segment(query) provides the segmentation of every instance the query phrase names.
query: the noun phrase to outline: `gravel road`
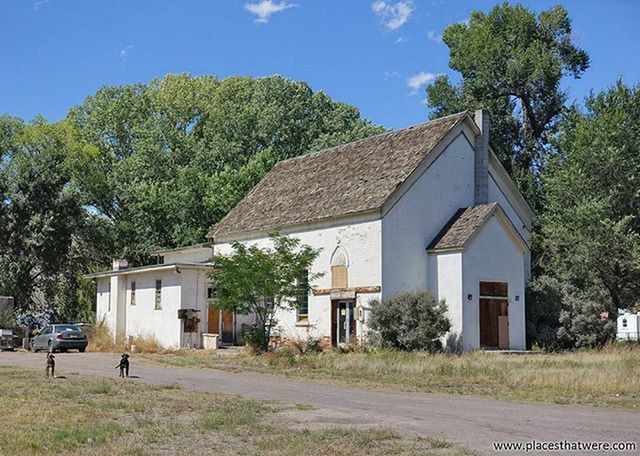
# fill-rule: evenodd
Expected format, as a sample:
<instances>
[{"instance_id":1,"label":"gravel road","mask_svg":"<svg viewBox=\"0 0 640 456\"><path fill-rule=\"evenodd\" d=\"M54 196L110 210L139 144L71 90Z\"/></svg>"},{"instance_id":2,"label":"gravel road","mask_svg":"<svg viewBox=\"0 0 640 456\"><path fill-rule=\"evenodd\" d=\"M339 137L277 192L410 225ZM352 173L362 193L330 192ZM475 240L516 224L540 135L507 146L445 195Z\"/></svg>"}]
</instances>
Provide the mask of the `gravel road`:
<instances>
[{"instance_id":1,"label":"gravel road","mask_svg":"<svg viewBox=\"0 0 640 456\"><path fill-rule=\"evenodd\" d=\"M235 394L251 398L312 405L304 425L324 425L379 426L388 427L409 435L441 438L473 450L481 454L495 454L491 442L565 441L640 442L640 412L573 406L523 404L462 396L391 393L336 386L303 380L294 380L253 373L235 373L211 369L183 369L166 367L136 360L134 355L131 360L131 381L153 384L170 384L197 391ZM85 375L111 377L117 377L118 354L92 353L56 354L56 374L70 378ZM0 365L42 368L44 373L45 353L0 352ZM631 453L617 452L614 454L640 454L640 451Z\"/></svg>"}]
</instances>

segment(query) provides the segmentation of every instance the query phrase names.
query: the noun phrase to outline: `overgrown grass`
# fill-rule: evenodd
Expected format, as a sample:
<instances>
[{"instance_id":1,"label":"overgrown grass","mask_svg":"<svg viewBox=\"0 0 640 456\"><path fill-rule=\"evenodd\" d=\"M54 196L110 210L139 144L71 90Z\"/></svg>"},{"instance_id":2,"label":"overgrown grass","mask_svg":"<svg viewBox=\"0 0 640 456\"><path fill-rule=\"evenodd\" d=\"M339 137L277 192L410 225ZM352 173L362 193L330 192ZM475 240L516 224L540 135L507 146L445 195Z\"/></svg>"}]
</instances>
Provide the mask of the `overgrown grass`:
<instances>
[{"instance_id":1,"label":"overgrown grass","mask_svg":"<svg viewBox=\"0 0 640 456\"><path fill-rule=\"evenodd\" d=\"M0 452L3 456L51 454L134 455L211 454L323 455L328 454L351 455L420 454L445 455L466 455L471 454L450 444L428 439L408 440L387 429L351 429L347 428L319 429L302 428L289 421L287 412L298 409L280 404L254 401L225 395L193 392L174 387L145 385L122 380L83 378L44 380L40 371L0 367L0 408L4 425L0 426Z\"/></svg>"},{"instance_id":2,"label":"overgrown grass","mask_svg":"<svg viewBox=\"0 0 640 456\"><path fill-rule=\"evenodd\" d=\"M217 356L193 350L145 357L166 365L191 368L215 368L229 370L242 370L341 383L357 386L402 391L472 395L519 401L564 404L581 404L599 406L615 406L640 410L640 345L635 344L622 345L612 344L602 349L560 354L507 355L479 351L460 356L386 351L341 353L332 351L316 354L295 355L287 351L257 356L245 354L230 358Z\"/></svg>"},{"instance_id":3,"label":"overgrown grass","mask_svg":"<svg viewBox=\"0 0 640 456\"><path fill-rule=\"evenodd\" d=\"M125 344L124 340L115 340L107 325L100 321L88 331L89 340L88 351L99 352L122 352L129 351L130 347ZM167 352L158 341L155 337L145 337L139 336L134 338L130 341L130 345L135 345L137 353L165 353Z\"/></svg>"}]
</instances>

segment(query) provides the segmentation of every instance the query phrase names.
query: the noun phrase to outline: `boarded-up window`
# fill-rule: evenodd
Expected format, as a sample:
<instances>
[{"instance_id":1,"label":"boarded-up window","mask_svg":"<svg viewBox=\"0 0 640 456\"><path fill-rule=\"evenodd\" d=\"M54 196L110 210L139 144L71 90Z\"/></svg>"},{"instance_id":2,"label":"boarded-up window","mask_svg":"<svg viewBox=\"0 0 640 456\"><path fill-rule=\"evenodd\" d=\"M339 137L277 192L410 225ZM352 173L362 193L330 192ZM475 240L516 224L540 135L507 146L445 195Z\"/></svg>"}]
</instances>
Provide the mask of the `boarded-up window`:
<instances>
[{"instance_id":1,"label":"boarded-up window","mask_svg":"<svg viewBox=\"0 0 640 456\"><path fill-rule=\"evenodd\" d=\"M348 272L346 266L333 266L331 269L331 288L348 288Z\"/></svg>"},{"instance_id":2,"label":"boarded-up window","mask_svg":"<svg viewBox=\"0 0 640 456\"><path fill-rule=\"evenodd\" d=\"M334 252L331 259L331 288L348 288L348 259L346 251L342 246L338 246Z\"/></svg>"},{"instance_id":3,"label":"boarded-up window","mask_svg":"<svg viewBox=\"0 0 640 456\"><path fill-rule=\"evenodd\" d=\"M508 297L508 284L501 282L480 282L480 296L493 297Z\"/></svg>"}]
</instances>

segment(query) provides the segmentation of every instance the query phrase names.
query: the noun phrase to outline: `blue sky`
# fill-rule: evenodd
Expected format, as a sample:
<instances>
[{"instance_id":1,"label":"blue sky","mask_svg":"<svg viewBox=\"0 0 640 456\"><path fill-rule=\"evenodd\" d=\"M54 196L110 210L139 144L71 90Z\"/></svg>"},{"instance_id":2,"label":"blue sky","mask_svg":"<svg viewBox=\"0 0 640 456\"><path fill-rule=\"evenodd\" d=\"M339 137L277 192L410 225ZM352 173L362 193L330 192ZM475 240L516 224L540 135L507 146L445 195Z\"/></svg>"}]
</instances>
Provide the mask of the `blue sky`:
<instances>
[{"instance_id":1,"label":"blue sky","mask_svg":"<svg viewBox=\"0 0 640 456\"><path fill-rule=\"evenodd\" d=\"M424 121L428 113L424 101L424 83L438 73L454 74L448 67L448 49L438 40L443 28L453 22L466 20L474 9L489 10L496 1L416 0L412 1L350 0L112 0L3 0L0 5L0 112L30 120L39 113L53 121L63 118L68 109L102 86L148 81L170 72L187 72L195 74L266 76L277 73L287 77L306 81L316 90L323 90L335 99L357 106L364 117L390 128L398 128ZM580 81L565 81L571 98L581 100L593 89L597 90L612 85L620 76L629 84L640 82L640 63L637 38L640 1L631 0L584 1L523 1L538 12L560 2L567 7L572 18L576 43L591 54L592 65Z\"/></svg>"}]
</instances>

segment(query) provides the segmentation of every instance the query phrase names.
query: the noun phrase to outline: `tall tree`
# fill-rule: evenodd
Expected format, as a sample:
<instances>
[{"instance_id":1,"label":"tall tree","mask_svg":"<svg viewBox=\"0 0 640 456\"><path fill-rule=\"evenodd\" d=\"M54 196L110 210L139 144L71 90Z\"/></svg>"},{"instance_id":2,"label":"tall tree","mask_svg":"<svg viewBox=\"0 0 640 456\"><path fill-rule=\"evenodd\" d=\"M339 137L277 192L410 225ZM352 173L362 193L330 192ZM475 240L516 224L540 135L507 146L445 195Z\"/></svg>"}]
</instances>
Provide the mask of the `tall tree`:
<instances>
[{"instance_id":1,"label":"tall tree","mask_svg":"<svg viewBox=\"0 0 640 456\"><path fill-rule=\"evenodd\" d=\"M539 168L541 156L567 99L567 94L561 87L561 79L566 76L579 78L589 65L589 58L586 52L573 44L571 23L567 10L561 6L556 6L537 15L520 4L514 6L505 3L496 6L488 13L473 11L468 23L455 23L444 29L443 40L450 50L450 67L461 74L461 83L453 84L447 76L440 76L426 90L432 118L467 109L488 108L492 114L491 144L501 160L527 193L533 190L532 172Z\"/></svg>"},{"instance_id":2,"label":"tall tree","mask_svg":"<svg viewBox=\"0 0 640 456\"><path fill-rule=\"evenodd\" d=\"M7 157L3 167L5 194L2 203L2 248L0 252L0 293L14 295L17 310L31 310L38 307L50 307L56 301L59 289L71 279L76 280L78 268L73 269L74 274L68 274L72 252L79 249L82 242L81 232L85 229L88 216L84 211L79 196L70 185L71 177L68 159L70 150L83 147L75 140L75 131L65 122L52 125L38 117L29 127L15 121L8 122L14 127L5 130L0 141ZM82 263L85 268L88 263L84 257ZM9 124L3 121L5 127Z\"/></svg>"},{"instance_id":3,"label":"tall tree","mask_svg":"<svg viewBox=\"0 0 640 456\"><path fill-rule=\"evenodd\" d=\"M551 160L543 177L546 212L541 216L543 252L541 263L546 272L582 290L589 290L604 296L605 308L614 316L617 308L626 308L638 302L640 291L640 191L640 86L629 87L620 82L614 87L587 99L585 114L574 108L562 123L556 146L558 152Z\"/></svg>"},{"instance_id":4,"label":"tall tree","mask_svg":"<svg viewBox=\"0 0 640 456\"><path fill-rule=\"evenodd\" d=\"M358 109L332 100L322 92L313 92L307 84L276 76L263 78L234 77L223 80L208 76L194 77L180 73L142 84L103 88L69 112L68 119L78 129L80 139L96 147L76 156L75 179L87 202L112 223L117 242L115 250L135 263L143 262L148 251L161 247L174 247L202 241L208 228L227 213L277 161L328 146L369 136L383 130L360 118Z\"/></svg>"}]
</instances>

